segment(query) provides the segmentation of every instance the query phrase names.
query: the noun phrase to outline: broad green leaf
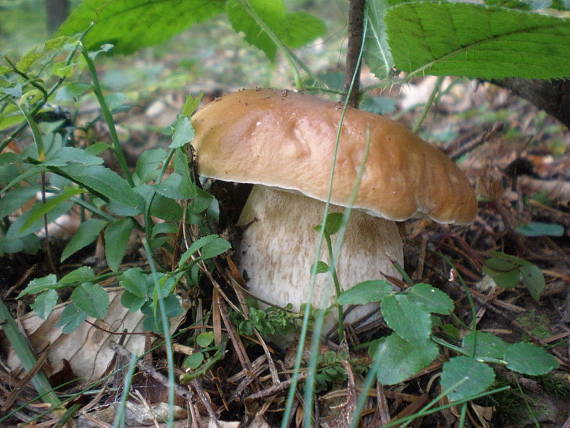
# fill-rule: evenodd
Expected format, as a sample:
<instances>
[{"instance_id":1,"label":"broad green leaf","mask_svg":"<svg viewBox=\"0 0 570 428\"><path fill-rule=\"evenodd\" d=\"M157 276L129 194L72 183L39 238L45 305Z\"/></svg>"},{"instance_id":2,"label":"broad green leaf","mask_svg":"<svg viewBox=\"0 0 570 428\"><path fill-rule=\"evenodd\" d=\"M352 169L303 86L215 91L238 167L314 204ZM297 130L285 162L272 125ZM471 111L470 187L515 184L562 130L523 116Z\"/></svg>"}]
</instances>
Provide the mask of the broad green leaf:
<instances>
[{"instance_id":1,"label":"broad green leaf","mask_svg":"<svg viewBox=\"0 0 570 428\"><path fill-rule=\"evenodd\" d=\"M509 344L498 337L490 333L474 331L466 335L463 339L462 345L468 356L469 356L478 360L487 358L502 359L505 352L509 345Z\"/></svg>"},{"instance_id":2,"label":"broad green leaf","mask_svg":"<svg viewBox=\"0 0 570 428\"><path fill-rule=\"evenodd\" d=\"M201 352L196 352L186 357L183 362L183 368L193 369L191 370L197 369L201 365L204 360L204 354Z\"/></svg>"},{"instance_id":3,"label":"broad green leaf","mask_svg":"<svg viewBox=\"0 0 570 428\"><path fill-rule=\"evenodd\" d=\"M90 153L85 150L72 147L63 147L49 154L48 158L41 164L45 166L56 166L60 167L75 163L87 166L99 165L103 164L103 159Z\"/></svg>"},{"instance_id":4,"label":"broad green leaf","mask_svg":"<svg viewBox=\"0 0 570 428\"><path fill-rule=\"evenodd\" d=\"M46 198L45 203L38 201L34 208L20 229L21 233L25 232L32 226L38 222L45 215L59 206L71 198L79 194L84 193L84 190L76 187L68 187L56 196Z\"/></svg>"},{"instance_id":5,"label":"broad green leaf","mask_svg":"<svg viewBox=\"0 0 570 428\"><path fill-rule=\"evenodd\" d=\"M127 291L124 291L121 297L121 302L122 306L128 309L129 311L134 312L138 311L146 302L148 299L139 297Z\"/></svg>"},{"instance_id":6,"label":"broad green leaf","mask_svg":"<svg viewBox=\"0 0 570 428\"><path fill-rule=\"evenodd\" d=\"M95 280L95 275L91 267L86 266L82 266L70 272L60 279L58 283L61 285L70 285L75 283L88 282Z\"/></svg>"},{"instance_id":7,"label":"broad green leaf","mask_svg":"<svg viewBox=\"0 0 570 428\"><path fill-rule=\"evenodd\" d=\"M558 368L559 364L557 360L550 354L546 352L543 348L527 343L519 343L509 346L505 353L504 358L507 362L507 368L519 373L536 376L546 374L554 369Z\"/></svg>"},{"instance_id":8,"label":"broad green leaf","mask_svg":"<svg viewBox=\"0 0 570 428\"><path fill-rule=\"evenodd\" d=\"M376 358L380 359L381 363L377 376L380 383L387 385L392 385L403 382L430 364L438 355L438 348L433 342L427 341L423 343L417 343L411 344L405 341L396 334L392 334L379 344L379 348L371 354Z\"/></svg>"},{"instance_id":9,"label":"broad green leaf","mask_svg":"<svg viewBox=\"0 0 570 428\"><path fill-rule=\"evenodd\" d=\"M72 255L94 242L97 237L103 228L107 223L107 221L99 219L90 219L80 225L78 229L63 251L61 257L62 262Z\"/></svg>"},{"instance_id":10,"label":"broad green leaf","mask_svg":"<svg viewBox=\"0 0 570 428\"><path fill-rule=\"evenodd\" d=\"M75 165L63 167L60 169L67 174L75 181L81 184L89 190L97 192L107 199L115 201L133 210L133 215L139 214L143 209L144 204L142 199L129 185L125 180L113 171L102 166L80 166Z\"/></svg>"},{"instance_id":11,"label":"broad green leaf","mask_svg":"<svg viewBox=\"0 0 570 428\"><path fill-rule=\"evenodd\" d=\"M227 7L228 17L232 26L236 32L244 32L245 40L263 51L269 59L274 60L277 47L264 30L247 11L245 7L251 7L256 14L284 45L291 48L298 48L325 34L326 30L325 24L320 20L304 12L287 13L282 0L247 0L248 6L244 6L245 1L237 0L227 0Z\"/></svg>"},{"instance_id":12,"label":"broad green leaf","mask_svg":"<svg viewBox=\"0 0 570 428\"><path fill-rule=\"evenodd\" d=\"M366 5L367 9L368 26L365 43L365 60L375 75L380 79L384 79L388 77L394 66L394 62L386 34L386 25L384 19L389 4L388 0L369 0Z\"/></svg>"},{"instance_id":13,"label":"broad green leaf","mask_svg":"<svg viewBox=\"0 0 570 428\"><path fill-rule=\"evenodd\" d=\"M26 295L31 295L40 293L51 289L56 288L57 282L57 278L53 273L48 275L40 278L36 278L29 282L25 289L20 292L18 296L18 299Z\"/></svg>"},{"instance_id":14,"label":"broad green leaf","mask_svg":"<svg viewBox=\"0 0 570 428\"><path fill-rule=\"evenodd\" d=\"M570 19L475 4L427 1L402 4L389 8L385 19L389 43L396 67L401 70L418 74L453 75L492 79L515 77L534 79L547 79L567 77L570 66L570 52L567 48L567 41L570 37Z\"/></svg>"},{"instance_id":15,"label":"broad green leaf","mask_svg":"<svg viewBox=\"0 0 570 428\"><path fill-rule=\"evenodd\" d=\"M194 184L176 172L171 174L162 182L153 186L158 193L168 198L175 199L190 199L195 196L196 192Z\"/></svg>"},{"instance_id":16,"label":"broad green leaf","mask_svg":"<svg viewBox=\"0 0 570 428\"><path fill-rule=\"evenodd\" d=\"M524 284L535 301L539 301L541 295L544 290L545 286L545 281L544 276L541 270L536 266L536 265L533 264L529 265L521 266L520 271L521 277Z\"/></svg>"},{"instance_id":17,"label":"broad green leaf","mask_svg":"<svg viewBox=\"0 0 570 428\"><path fill-rule=\"evenodd\" d=\"M152 280L149 275L145 274L138 268L131 268L122 273L120 280L120 284L127 290L132 294L138 297L146 299L150 296L150 292L154 286Z\"/></svg>"},{"instance_id":18,"label":"broad green leaf","mask_svg":"<svg viewBox=\"0 0 570 428\"><path fill-rule=\"evenodd\" d=\"M182 109L182 114L190 118L193 113L197 110L200 104L204 94L200 92L200 94L194 97L192 95L188 95Z\"/></svg>"},{"instance_id":19,"label":"broad green leaf","mask_svg":"<svg viewBox=\"0 0 570 428\"><path fill-rule=\"evenodd\" d=\"M45 320L50 314L57 303L58 299L58 295L55 290L51 289L36 296L35 300L31 307L37 315L41 318Z\"/></svg>"},{"instance_id":20,"label":"broad green leaf","mask_svg":"<svg viewBox=\"0 0 570 428\"><path fill-rule=\"evenodd\" d=\"M157 178L160 172L160 168L166 157L166 153L163 149L159 148L157 149L145 150L137 159L135 174L136 173L142 183L146 183Z\"/></svg>"},{"instance_id":21,"label":"broad green leaf","mask_svg":"<svg viewBox=\"0 0 570 428\"><path fill-rule=\"evenodd\" d=\"M134 227L133 221L129 218L124 218L110 223L105 230L104 234L105 242L105 255L108 266L114 271L118 270L128 247L129 239L131 233Z\"/></svg>"},{"instance_id":22,"label":"broad green leaf","mask_svg":"<svg viewBox=\"0 0 570 428\"><path fill-rule=\"evenodd\" d=\"M208 259L213 258L223 253L231 248L231 244L226 240L222 238L218 237L217 238L209 242L201 248L201 256L204 261Z\"/></svg>"},{"instance_id":23,"label":"broad green leaf","mask_svg":"<svg viewBox=\"0 0 570 428\"><path fill-rule=\"evenodd\" d=\"M329 213L325 221L324 229L324 233L329 236L333 235L339 231L342 225L343 219L343 213L334 212L336 213ZM321 225L318 225L313 228L317 231L319 231L322 229Z\"/></svg>"},{"instance_id":24,"label":"broad green leaf","mask_svg":"<svg viewBox=\"0 0 570 428\"><path fill-rule=\"evenodd\" d=\"M160 194L156 193L153 198L152 203L150 207L150 215L168 221L173 222L177 222L181 221L182 217L183 211L181 207L175 200L165 197Z\"/></svg>"},{"instance_id":25,"label":"broad green leaf","mask_svg":"<svg viewBox=\"0 0 570 428\"><path fill-rule=\"evenodd\" d=\"M368 111L376 114L383 115L392 113L396 111L397 105L397 99L392 98L376 96L374 97L368 97L363 100L359 107L362 110Z\"/></svg>"},{"instance_id":26,"label":"broad green leaf","mask_svg":"<svg viewBox=\"0 0 570 428\"><path fill-rule=\"evenodd\" d=\"M399 335L403 339L413 344L421 344L426 342L430 336L431 332L431 321L430 314L421 307L409 299L407 295L397 294L386 296L382 301L381 306L381 310L387 325Z\"/></svg>"},{"instance_id":27,"label":"broad green leaf","mask_svg":"<svg viewBox=\"0 0 570 428\"><path fill-rule=\"evenodd\" d=\"M325 273L329 271L329 265L326 263L322 261L318 261L313 265L311 267L310 272L315 272L316 274L320 274Z\"/></svg>"},{"instance_id":28,"label":"broad green leaf","mask_svg":"<svg viewBox=\"0 0 570 428\"><path fill-rule=\"evenodd\" d=\"M531 237L548 236L560 237L564 235L564 227L558 224L545 223L541 222L534 222L526 224L517 227L515 231L523 235Z\"/></svg>"},{"instance_id":29,"label":"broad green leaf","mask_svg":"<svg viewBox=\"0 0 570 428\"><path fill-rule=\"evenodd\" d=\"M24 187L18 187L11 190L5 195L0 199L0 218L6 217L11 214L18 209L21 208L24 203L33 198L35 199L37 192L39 192L40 188L39 186L26 186Z\"/></svg>"},{"instance_id":30,"label":"broad green leaf","mask_svg":"<svg viewBox=\"0 0 570 428\"><path fill-rule=\"evenodd\" d=\"M442 291L428 284L423 283L419 283L410 288L407 294L410 301L422 307L426 312L446 315L453 313L454 306L453 301Z\"/></svg>"},{"instance_id":31,"label":"broad green leaf","mask_svg":"<svg viewBox=\"0 0 570 428\"><path fill-rule=\"evenodd\" d=\"M214 197L202 189L196 186L196 193L188 207L189 212L193 214L198 214L202 213L208 209L212 204L215 199Z\"/></svg>"},{"instance_id":32,"label":"broad green leaf","mask_svg":"<svg viewBox=\"0 0 570 428\"><path fill-rule=\"evenodd\" d=\"M22 226L26 223L28 218L34 215L37 211L42 209L42 205L38 202L32 209L19 216L10 227L6 235L9 238L13 238L22 237L28 234L37 232L44 227L44 222L43 217L38 218L33 224L29 225L25 231L21 230ZM54 206L47 214L47 220L48 224L54 221L66 212L69 211L72 206L72 202L62 202Z\"/></svg>"},{"instance_id":33,"label":"broad green leaf","mask_svg":"<svg viewBox=\"0 0 570 428\"><path fill-rule=\"evenodd\" d=\"M487 269L483 265L483 271L493 278L494 282L499 286L503 288L512 288L516 287L519 281L520 277L520 272L518 269L508 272L500 272L492 271Z\"/></svg>"},{"instance_id":34,"label":"broad green leaf","mask_svg":"<svg viewBox=\"0 0 570 428\"><path fill-rule=\"evenodd\" d=\"M487 365L472 358L463 356L453 358L443 365L441 380L441 387L443 391L447 392L450 401L457 401L479 393L484 391L493 384L495 377L494 370Z\"/></svg>"},{"instance_id":35,"label":"broad green leaf","mask_svg":"<svg viewBox=\"0 0 570 428\"><path fill-rule=\"evenodd\" d=\"M196 341L198 345L204 348L209 346L214 340L214 333L212 332L205 332L201 333L197 336Z\"/></svg>"},{"instance_id":36,"label":"broad green leaf","mask_svg":"<svg viewBox=\"0 0 570 428\"><path fill-rule=\"evenodd\" d=\"M68 334L72 332L81 325L81 323L88 317L87 313L82 310L74 304L71 303L66 306L62 312L59 320L57 326L62 328L62 332L65 334Z\"/></svg>"},{"instance_id":37,"label":"broad green leaf","mask_svg":"<svg viewBox=\"0 0 570 428\"><path fill-rule=\"evenodd\" d=\"M167 40L192 25L211 18L224 11L224 0L186 0L182 2L177 0L151 0L143 3L138 0L84 0L73 12L60 28L59 34L68 35L84 32L92 21L95 24L83 41L90 50L97 47L104 43L112 43L114 46L113 53L130 53L142 48Z\"/></svg>"},{"instance_id":38,"label":"broad green leaf","mask_svg":"<svg viewBox=\"0 0 570 428\"><path fill-rule=\"evenodd\" d=\"M109 298L105 290L99 284L93 283L84 283L75 288L71 296L71 301L80 309L90 316L98 319L102 319L107 315L109 307Z\"/></svg>"},{"instance_id":39,"label":"broad green leaf","mask_svg":"<svg viewBox=\"0 0 570 428\"><path fill-rule=\"evenodd\" d=\"M194 136L194 129L188 117L184 115L178 115L178 117L174 124L174 132L172 138L172 142L169 146L170 149L182 147L187 143L193 140Z\"/></svg>"},{"instance_id":40,"label":"broad green leaf","mask_svg":"<svg viewBox=\"0 0 570 428\"><path fill-rule=\"evenodd\" d=\"M336 301L342 305L347 305L351 304L353 305L364 304L372 302L380 302L387 296L394 292L393 286L388 281L382 280L368 280L360 283L349 289L342 292Z\"/></svg>"}]
</instances>

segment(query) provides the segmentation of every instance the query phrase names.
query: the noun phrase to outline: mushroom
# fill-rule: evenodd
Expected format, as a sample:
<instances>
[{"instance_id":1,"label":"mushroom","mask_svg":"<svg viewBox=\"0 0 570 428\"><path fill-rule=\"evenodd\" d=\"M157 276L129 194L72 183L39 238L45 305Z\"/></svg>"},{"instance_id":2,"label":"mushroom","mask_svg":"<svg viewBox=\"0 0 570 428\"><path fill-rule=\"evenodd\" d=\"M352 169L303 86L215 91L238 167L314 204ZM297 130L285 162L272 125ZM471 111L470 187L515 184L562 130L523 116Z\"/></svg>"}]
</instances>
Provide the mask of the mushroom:
<instances>
[{"instance_id":1,"label":"mushroom","mask_svg":"<svg viewBox=\"0 0 570 428\"><path fill-rule=\"evenodd\" d=\"M317 275L313 300L309 302L311 267L319 237L313 228L322 221L324 203L327 199L332 161L342 109L340 105L311 95L271 89L254 89L232 93L208 104L196 113L192 119L195 133L192 144L196 151L198 168L201 175L219 180L255 184L238 221L244 231L238 254L240 269L247 272L249 290L256 297L278 306L291 304L297 311L303 302L327 308L334 300L327 275ZM400 277L392 262L403 265L403 246L396 222L423 215L441 223L468 223L476 215L476 200L468 180L451 159L398 123L380 116L349 107L343 121L332 189L332 212L347 206L369 141L369 151L340 256L335 264L342 288L347 289L362 281L390 276ZM347 320L352 321L372 310L364 305L348 315Z\"/></svg>"}]
</instances>

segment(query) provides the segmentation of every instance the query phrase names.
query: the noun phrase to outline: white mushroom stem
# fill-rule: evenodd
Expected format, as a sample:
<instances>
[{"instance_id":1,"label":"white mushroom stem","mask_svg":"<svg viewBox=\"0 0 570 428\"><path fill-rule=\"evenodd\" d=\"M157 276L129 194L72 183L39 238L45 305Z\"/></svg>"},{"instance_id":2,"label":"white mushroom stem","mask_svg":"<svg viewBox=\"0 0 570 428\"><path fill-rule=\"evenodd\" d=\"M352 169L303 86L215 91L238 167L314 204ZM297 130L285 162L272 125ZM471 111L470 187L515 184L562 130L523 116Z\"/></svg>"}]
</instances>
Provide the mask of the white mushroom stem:
<instances>
[{"instance_id":1,"label":"white mushroom stem","mask_svg":"<svg viewBox=\"0 0 570 428\"><path fill-rule=\"evenodd\" d=\"M320 234L312 228L322 222L324 203L299 194L256 185L253 189L237 224L245 227L239 252L240 268L247 273L249 290L255 296L270 303L283 307L289 303L298 311L302 303L311 303L316 307L327 308L334 302L335 293L328 274L318 274L315 283L312 302L310 300L310 275ZM403 246L396 223L378 217L374 217L357 210L353 210L345 232L341 254L336 263L337 273L342 287L347 290L362 281L385 278L383 274L400 277L391 260L403 266ZM377 304L360 306L348 314L347 321L352 322L377 309ZM327 252L325 247L321 259L327 261ZM331 206L331 211L341 211L341 207Z\"/></svg>"}]
</instances>

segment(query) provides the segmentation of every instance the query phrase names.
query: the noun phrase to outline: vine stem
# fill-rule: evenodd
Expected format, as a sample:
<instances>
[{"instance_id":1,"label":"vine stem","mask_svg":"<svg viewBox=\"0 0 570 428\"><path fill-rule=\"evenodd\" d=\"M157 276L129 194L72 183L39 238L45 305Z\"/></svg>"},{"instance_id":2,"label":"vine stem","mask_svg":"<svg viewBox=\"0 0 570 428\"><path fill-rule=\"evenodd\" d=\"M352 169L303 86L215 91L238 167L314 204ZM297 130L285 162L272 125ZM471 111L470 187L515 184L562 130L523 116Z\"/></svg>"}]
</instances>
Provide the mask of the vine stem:
<instances>
[{"instance_id":1,"label":"vine stem","mask_svg":"<svg viewBox=\"0 0 570 428\"><path fill-rule=\"evenodd\" d=\"M348 30L348 46L345 70L344 91L348 99L348 106L357 108L359 103L360 81L360 64L359 57L363 39L364 12L366 0L350 0L349 5ZM353 83L353 75L357 76ZM352 84L352 91L349 90Z\"/></svg>"}]
</instances>

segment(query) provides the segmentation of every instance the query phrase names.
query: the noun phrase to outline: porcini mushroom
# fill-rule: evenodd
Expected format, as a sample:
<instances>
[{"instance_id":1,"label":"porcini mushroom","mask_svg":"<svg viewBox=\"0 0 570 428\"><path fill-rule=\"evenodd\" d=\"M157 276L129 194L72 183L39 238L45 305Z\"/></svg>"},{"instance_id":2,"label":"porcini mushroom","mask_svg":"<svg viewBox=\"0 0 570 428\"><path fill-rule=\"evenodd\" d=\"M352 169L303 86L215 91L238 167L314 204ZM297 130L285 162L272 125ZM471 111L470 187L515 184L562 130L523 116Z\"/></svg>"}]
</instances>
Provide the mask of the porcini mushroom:
<instances>
[{"instance_id":1,"label":"porcini mushroom","mask_svg":"<svg viewBox=\"0 0 570 428\"><path fill-rule=\"evenodd\" d=\"M232 93L206 105L192 118L195 134L193 143L200 175L220 180L255 184L238 222L245 227L238 254L240 268L247 272L249 289L252 294L275 305L284 306L290 302L296 310L303 303L313 303L316 307L330 306L334 293L324 291L329 283L324 274L317 277L313 301L309 302L310 273L318 237L312 226L321 223L328 187L342 105L306 94L268 89L255 89ZM441 223L467 223L475 217L476 201L469 181L451 159L398 123L383 117L349 107L343 122L332 190L333 211L347 205L369 140L369 153L340 256L336 265L340 282L345 289L365 280L382 279L384 275L399 276L392 262L403 265L402 241L395 222L423 215ZM354 320L371 308L364 308L350 314ZM331 296L323 303L321 295Z\"/></svg>"}]
</instances>

